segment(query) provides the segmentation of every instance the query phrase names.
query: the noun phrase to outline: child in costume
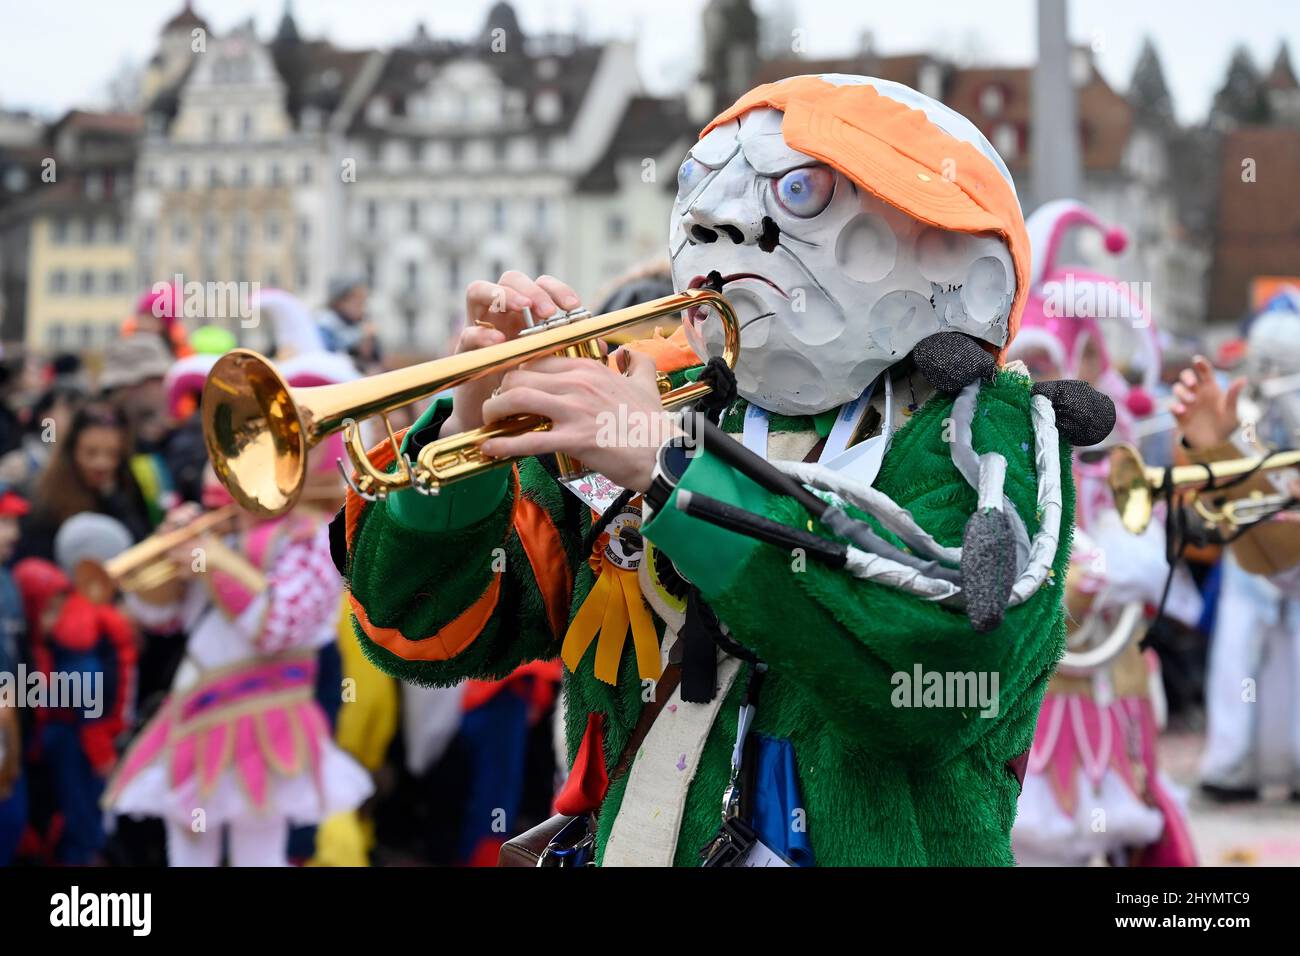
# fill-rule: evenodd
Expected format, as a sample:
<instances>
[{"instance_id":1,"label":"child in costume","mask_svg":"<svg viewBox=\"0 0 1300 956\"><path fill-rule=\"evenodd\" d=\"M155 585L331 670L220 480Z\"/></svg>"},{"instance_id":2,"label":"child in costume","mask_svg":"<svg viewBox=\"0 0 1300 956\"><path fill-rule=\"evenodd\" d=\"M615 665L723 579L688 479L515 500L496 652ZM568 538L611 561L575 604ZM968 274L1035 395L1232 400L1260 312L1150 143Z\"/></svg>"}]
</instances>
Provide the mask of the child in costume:
<instances>
[{"instance_id":1,"label":"child in costume","mask_svg":"<svg viewBox=\"0 0 1300 956\"><path fill-rule=\"evenodd\" d=\"M570 773L555 807L570 820L545 857L589 847L600 865L1011 864L1010 828L1039 704L1064 640L1063 592L1073 498L1062 435L1087 444L1109 403L1076 382L1038 388L998 359L1015 334L1028 290L1029 248L1011 178L997 153L966 119L909 88L868 77L798 76L753 90L708 126L681 167L669 245L676 288L718 288L736 308L743 328L733 402L714 408L724 430L801 481L836 490L854 546L844 567L830 567L685 514L688 494L710 496L773 520L786 531L813 525L800 501L762 488L707 447L686 458L680 442L598 438L610 415L662 424L655 370L677 382L706 373L730 397L716 360L699 369L722 335L715 317L690 309L685 334L629 347L617 369L585 359L546 358L497 378L470 383L434 405L401 439L407 457L438 436L521 412L549 417L551 430L485 442L485 453L523 459L425 497L411 489L371 502L351 493L340 525L357 634L370 657L391 673L429 685L505 675L524 661L562 657ZM517 332L526 307L543 320L579 304L563 282L514 274L470 286L462 350L494 344ZM935 693L935 678L985 680L984 703ZM598 474L580 481L556 481L550 453L572 453ZM381 445L371 460L391 469L395 450Z\"/></svg>"},{"instance_id":2,"label":"child in costume","mask_svg":"<svg viewBox=\"0 0 1300 956\"><path fill-rule=\"evenodd\" d=\"M1107 481L1108 466L1104 456L1098 462L1075 461L1076 523L1066 602L1072 618L1067 644L1072 651L1050 684L1039 717L1012 839L1021 864L1081 865L1099 860L1167 865L1194 865L1195 858L1182 806L1158 766L1156 744L1161 699L1156 654L1138 650L1150 610L1158 605L1169 568L1164 555L1164 523L1155 520L1142 536L1131 535L1120 522ZM1154 323L1122 282L1081 267L1058 265L1058 253L1071 229L1081 226L1103 234L1107 251L1118 255L1127 243L1122 231L1106 228L1088 206L1068 199L1041 206L1026 222L1034 252L1033 284L1022 327L1010 354L1025 361L1037 380L1082 377L1113 398L1117 412L1113 438L1131 440L1135 421L1153 410L1149 392L1160 373L1160 356ZM1142 385L1130 385L1113 363L1103 325L1122 323L1137 332L1135 347L1144 376ZM1165 611L1193 624L1200 612L1199 595L1181 567Z\"/></svg>"},{"instance_id":3,"label":"child in costume","mask_svg":"<svg viewBox=\"0 0 1300 956\"><path fill-rule=\"evenodd\" d=\"M1287 784L1293 799L1300 798L1300 709L1295 702L1295 689L1300 682L1300 573L1300 526L1290 514L1256 524L1234 542L1226 557L1206 686L1207 740L1200 767L1200 787L1207 796L1222 801L1258 800L1262 788L1273 783ZM1201 463L1259 455L1300 445L1300 392L1291 389L1269 397L1265 385L1300 373L1300 301L1281 295L1255 317L1247 336L1247 375L1221 389L1208 362L1199 356L1174 386L1174 413L1180 428L1182 447L1190 461ZM1295 470L1258 475L1221 493L1229 499L1254 494L1296 496Z\"/></svg>"},{"instance_id":4,"label":"child in costume","mask_svg":"<svg viewBox=\"0 0 1300 956\"><path fill-rule=\"evenodd\" d=\"M31 664L43 677L47 697L36 710L35 744L28 760L44 771L53 806L36 808L33 818L39 829L55 840L55 860L65 865L88 865L97 862L106 839L99 803L107 777L118 759L117 737L129 726L134 694L136 651L134 628L115 607L97 604L73 588L71 572L83 560L102 560L131 543L130 531L109 516L85 512L66 520L53 543L59 565L37 558L24 558L14 567L14 578L22 594L31 642Z\"/></svg>"},{"instance_id":5,"label":"child in costume","mask_svg":"<svg viewBox=\"0 0 1300 956\"><path fill-rule=\"evenodd\" d=\"M18 538L18 519L29 511L28 502L11 488L0 485L0 680L13 679L14 699L8 699L4 692L0 692L0 867L8 866L12 861L27 821L27 786L23 771L23 731L17 694L22 689L17 686L18 665L27 657L26 624L21 596L7 565Z\"/></svg>"},{"instance_id":6,"label":"child in costume","mask_svg":"<svg viewBox=\"0 0 1300 956\"><path fill-rule=\"evenodd\" d=\"M333 813L356 809L372 792L369 774L334 743L328 721L315 698L318 649L334 641L341 589L332 569L325 515L306 504L282 518L247 523L235 536L186 543L173 558L180 568L193 570L173 595L152 595L153 604L129 594L127 605L145 630L187 634L186 657L173 682L171 694L130 746L104 797L104 806L116 814L165 819L169 863L174 866L215 866L221 863L223 829L229 829L229 863L236 866L286 866L290 825L317 824ZM343 380L356 374L347 361L315 349L280 362L280 369L291 385L319 385ZM311 317L305 308L277 298L290 317L277 324L277 341L288 352L294 324L308 329ZM212 478L203 495L207 508L221 507L230 500ZM207 566L194 570L194 554L202 554ZM189 514L173 515L172 523L183 525ZM328 446L320 451L327 456L340 449ZM316 463L333 466L325 456Z\"/></svg>"}]
</instances>

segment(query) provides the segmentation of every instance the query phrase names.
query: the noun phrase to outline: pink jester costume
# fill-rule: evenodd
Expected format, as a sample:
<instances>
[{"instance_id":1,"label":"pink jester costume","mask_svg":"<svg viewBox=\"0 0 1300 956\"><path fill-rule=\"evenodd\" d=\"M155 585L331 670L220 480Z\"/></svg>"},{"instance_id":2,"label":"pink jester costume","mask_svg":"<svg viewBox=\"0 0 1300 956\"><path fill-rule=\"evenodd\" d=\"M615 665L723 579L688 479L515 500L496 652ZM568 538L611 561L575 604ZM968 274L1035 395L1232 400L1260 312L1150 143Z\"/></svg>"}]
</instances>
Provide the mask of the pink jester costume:
<instances>
[{"instance_id":1,"label":"pink jester costume","mask_svg":"<svg viewBox=\"0 0 1300 956\"><path fill-rule=\"evenodd\" d=\"M177 604L149 604L129 594L127 607L145 631L187 633L186 653L166 701L129 748L104 797L105 808L120 815L163 817L167 827L168 859L172 866L216 866L221 862L222 830L228 828L231 865L286 865L289 826L320 823L329 815L357 808L373 791L369 773L335 744L327 718L315 698L317 650L336 639L342 586L330 557L326 514L304 504L284 517L253 523L245 532L205 544L206 569L193 577ZM347 380L357 374L346 357L326 353L308 336L304 351L300 332L314 332L308 310L285 293L273 292L263 294L260 305L271 313L277 332L279 368L292 386L312 386ZM205 485L204 505L217 508L230 500L214 480ZM321 448L317 466L331 465L339 449Z\"/></svg>"},{"instance_id":2,"label":"pink jester costume","mask_svg":"<svg viewBox=\"0 0 1300 956\"><path fill-rule=\"evenodd\" d=\"M1013 832L1013 849L1021 865L1079 865L1101 861L1122 865L1195 865L1195 857L1181 805L1157 765L1156 740L1163 700L1155 654L1138 649L1168 574L1162 523L1157 519L1142 536L1132 536L1121 525L1108 488L1106 457L1081 450L1075 455L1076 523L1067 588L1067 605L1071 620L1066 655L1049 686L1039 716ZM1073 226L1096 229L1109 253L1120 254L1127 243L1122 230L1106 229L1089 207L1069 199L1045 204L1026 221L1034 254L1033 282L1021 331L1010 356L1028 363L1034 378L1082 378L1115 401L1116 426L1107 442L1132 440L1135 421L1154 411L1150 393L1159 375L1160 355L1154 327L1136 291L1108 275L1056 263L1063 243ZM1184 570L1179 569L1165 612L1192 623L1200 612L1200 597ZM1142 372L1142 385L1132 386L1112 360L1107 333L1128 332L1132 366Z\"/></svg>"}]
</instances>

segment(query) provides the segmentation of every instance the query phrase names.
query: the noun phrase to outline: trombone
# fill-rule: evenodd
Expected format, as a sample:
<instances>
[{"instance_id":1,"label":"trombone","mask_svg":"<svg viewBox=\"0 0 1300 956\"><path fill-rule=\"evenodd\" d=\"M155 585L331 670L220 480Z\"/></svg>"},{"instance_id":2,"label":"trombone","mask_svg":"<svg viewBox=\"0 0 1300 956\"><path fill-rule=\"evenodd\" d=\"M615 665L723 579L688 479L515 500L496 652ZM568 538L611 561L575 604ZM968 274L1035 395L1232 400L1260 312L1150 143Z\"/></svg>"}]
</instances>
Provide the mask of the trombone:
<instances>
[{"instance_id":1,"label":"trombone","mask_svg":"<svg viewBox=\"0 0 1300 956\"><path fill-rule=\"evenodd\" d=\"M235 349L218 360L207 377L201 403L205 440L216 475L240 506L262 516L280 515L294 506L306 481L308 451L331 434L342 430L347 453L357 471L354 478L338 463L353 490L368 500L378 499L407 487L432 495L445 485L511 462L486 456L479 448L486 439L549 429L549 420L531 415L512 416L466 432L441 438L424 446L414 466L402 457L386 413L465 383L552 354L601 359L600 338L648 320L681 312L714 309L723 324L723 360L734 369L739 352L740 324L733 306L717 290L696 288L593 318L586 310L565 313L522 330L516 339L350 382L307 388L290 388L268 359L250 350ZM383 472L372 464L361 439L359 421L380 414L397 463L395 472ZM699 399L711 390L706 382L691 382L672 390L661 376L661 402L668 409ZM561 469L569 478L581 465L561 458Z\"/></svg>"},{"instance_id":2,"label":"trombone","mask_svg":"<svg viewBox=\"0 0 1300 956\"><path fill-rule=\"evenodd\" d=\"M1124 526L1131 533L1142 534L1149 525L1157 495L1167 491L1201 491L1216 487L1228 480L1300 465L1300 449L1279 451L1260 456L1246 457L1203 464L1183 465L1166 468L1147 466L1136 448L1129 444L1114 446L1109 453L1109 470L1108 483ZM1261 506L1244 504L1231 509L1253 517L1252 524L1268 516L1260 511Z\"/></svg>"}]
</instances>

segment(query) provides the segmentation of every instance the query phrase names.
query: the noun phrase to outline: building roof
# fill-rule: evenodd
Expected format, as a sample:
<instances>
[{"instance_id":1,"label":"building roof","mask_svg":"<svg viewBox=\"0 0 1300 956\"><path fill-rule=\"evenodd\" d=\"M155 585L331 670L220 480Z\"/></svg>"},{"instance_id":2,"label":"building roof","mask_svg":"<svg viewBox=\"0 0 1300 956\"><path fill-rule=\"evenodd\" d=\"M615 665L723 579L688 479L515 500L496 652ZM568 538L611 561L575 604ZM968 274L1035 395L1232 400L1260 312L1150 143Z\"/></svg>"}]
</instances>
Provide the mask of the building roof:
<instances>
[{"instance_id":1,"label":"building roof","mask_svg":"<svg viewBox=\"0 0 1300 956\"><path fill-rule=\"evenodd\" d=\"M205 30L209 29L207 22L194 11L190 0L186 0L181 10L164 24L161 32L166 33L176 30L183 30L187 32L192 29L197 28Z\"/></svg>"},{"instance_id":2,"label":"building roof","mask_svg":"<svg viewBox=\"0 0 1300 956\"><path fill-rule=\"evenodd\" d=\"M528 119L528 129L538 132L563 130L570 126L589 90L603 51L603 46L571 42L566 45L553 43L544 48L534 47L526 51L516 46L504 54L492 53L484 44L434 41L394 48L388 54L373 85L367 92L367 102L378 97L387 101L390 116L404 116L407 97L428 87L437 71L455 61L474 60L492 69L505 87L523 91L525 95L524 114ZM357 110L348 132L355 135L391 134L385 123L374 124L364 107ZM538 97L553 92L557 97L560 108L554 122L538 122L533 106ZM541 63L554 61L550 73L542 76ZM516 134L520 130L500 127L496 132L502 135ZM485 136L483 129L464 131L478 138Z\"/></svg>"},{"instance_id":3,"label":"building roof","mask_svg":"<svg viewBox=\"0 0 1300 956\"><path fill-rule=\"evenodd\" d=\"M1012 172L1027 171L1032 149L1032 67L973 67L953 70L943 101L966 117L992 142L994 130L1001 125L1010 124L1019 135L1020 148L1015 156L1004 157ZM1088 80L1078 88L1077 98L1083 166L1085 170L1100 171L1119 169L1133 126L1134 108L1107 83L1096 69L1092 67ZM999 107L990 112L984 102L985 90L994 86L1002 93Z\"/></svg>"},{"instance_id":4,"label":"building roof","mask_svg":"<svg viewBox=\"0 0 1300 956\"><path fill-rule=\"evenodd\" d=\"M595 193L613 191L617 186L617 166L624 161L659 157L676 142L692 143L698 131L687 115L684 103L680 100L637 95L630 100L606 150L578 180L575 187L579 193ZM659 177L666 188L676 189L676 169Z\"/></svg>"},{"instance_id":5,"label":"building roof","mask_svg":"<svg viewBox=\"0 0 1300 956\"><path fill-rule=\"evenodd\" d=\"M1248 308L1250 279L1263 275L1300 275L1300 206L1293 201L1295 183L1300 181L1300 128L1285 126L1243 126L1224 135L1217 186L1218 196L1208 306L1209 319L1241 317ZM1244 180L1246 160L1253 160L1254 181Z\"/></svg>"},{"instance_id":6,"label":"building roof","mask_svg":"<svg viewBox=\"0 0 1300 956\"><path fill-rule=\"evenodd\" d=\"M1265 79L1265 84L1268 88L1278 90L1294 90L1300 87L1291 65L1288 46L1284 41L1280 46L1272 68L1269 74Z\"/></svg>"},{"instance_id":7,"label":"building roof","mask_svg":"<svg viewBox=\"0 0 1300 956\"><path fill-rule=\"evenodd\" d=\"M837 73L870 76L919 88L921 68L927 64L941 65L935 57L924 53L883 56L865 52L850 57L814 59L795 57L784 57L766 60L760 66L753 85L777 81L788 77L809 74Z\"/></svg>"}]
</instances>

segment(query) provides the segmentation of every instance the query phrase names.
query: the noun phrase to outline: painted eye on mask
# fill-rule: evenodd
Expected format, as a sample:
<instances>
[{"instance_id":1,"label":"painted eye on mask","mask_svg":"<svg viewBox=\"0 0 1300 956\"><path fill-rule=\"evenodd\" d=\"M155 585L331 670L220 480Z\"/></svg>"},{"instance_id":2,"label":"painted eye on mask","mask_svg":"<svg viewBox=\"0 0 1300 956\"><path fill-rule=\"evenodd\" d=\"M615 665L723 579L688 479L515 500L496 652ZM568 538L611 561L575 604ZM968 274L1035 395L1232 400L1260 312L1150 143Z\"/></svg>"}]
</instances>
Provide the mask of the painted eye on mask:
<instances>
[{"instance_id":1,"label":"painted eye on mask","mask_svg":"<svg viewBox=\"0 0 1300 956\"><path fill-rule=\"evenodd\" d=\"M713 168L708 166L691 156L688 156L679 168L678 175L678 195L684 197L692 193L699 184L712 172Z\"/></svg>"},{"instance_id":2,"label":"painted eye on mask","mask_svg":"<svg viewBox=\"0 0 1300 956\"><path fill-rule=\"evenodd\" d=\"M825 166L813 166L792 170L773 182L774 193L781 206L792 215L802 218L810 218L825 210L832 196L835 182L833 172Z\"/></svg>"}]
</instances>

